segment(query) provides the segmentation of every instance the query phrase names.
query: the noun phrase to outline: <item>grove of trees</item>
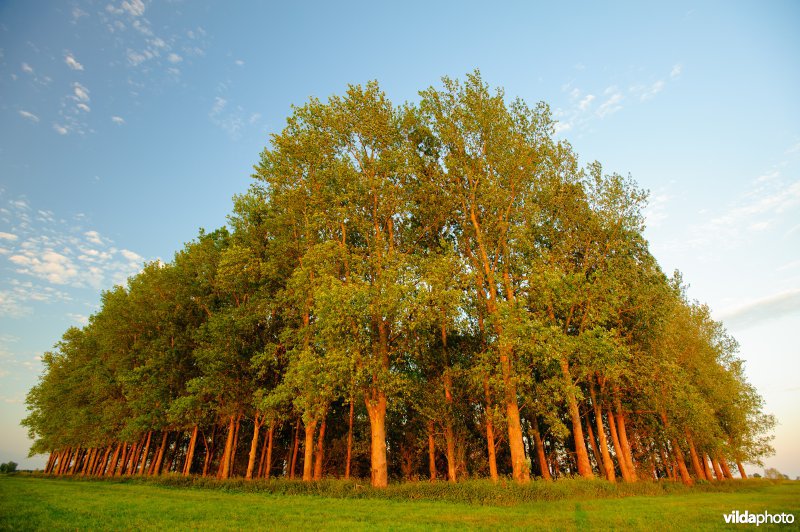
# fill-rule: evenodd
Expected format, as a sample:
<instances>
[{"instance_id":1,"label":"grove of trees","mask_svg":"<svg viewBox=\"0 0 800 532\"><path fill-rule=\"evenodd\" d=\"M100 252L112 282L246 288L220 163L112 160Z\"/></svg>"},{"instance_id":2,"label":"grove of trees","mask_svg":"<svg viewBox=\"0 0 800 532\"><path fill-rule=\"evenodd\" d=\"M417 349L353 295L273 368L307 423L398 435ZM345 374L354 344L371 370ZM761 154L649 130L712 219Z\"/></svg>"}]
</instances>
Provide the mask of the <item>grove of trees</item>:
<instances>
[{"instance_id":1,"label":"grove of trees","mask_svg":"<svg viewBox=\"0 0 800 532\"><path fill-rule=\"evenodd\" d=\"M285 127L262 153L249 191L236 197L227 227L200 234L168 263L150 262L126 284L102 293L102 306L85 327L68 329L53 351L43 355L44 373L27 397L29 416L23 421L35 442L30 453L49 453L46 473L82 475L200 475L318 479L326 476L370 478L375 487L385 486L390 479L511 477L518 482L575 475L628 481L663 477L686 482L733 478L732 469L771 453L769 432L775 420L762 412L763 400L746 380L736 344L706 306L687 300L681 276L663 274L642 237L646 194L629 178L604 174L599 162L581 166L569 143L554 138L554 122L546 104L531 106L490 89L477 71L461 82L445 78L441 87L421 91L419 103L394 106L375 83L349 87L344 95L295 107Z\"/></svg>"}]
</instances>

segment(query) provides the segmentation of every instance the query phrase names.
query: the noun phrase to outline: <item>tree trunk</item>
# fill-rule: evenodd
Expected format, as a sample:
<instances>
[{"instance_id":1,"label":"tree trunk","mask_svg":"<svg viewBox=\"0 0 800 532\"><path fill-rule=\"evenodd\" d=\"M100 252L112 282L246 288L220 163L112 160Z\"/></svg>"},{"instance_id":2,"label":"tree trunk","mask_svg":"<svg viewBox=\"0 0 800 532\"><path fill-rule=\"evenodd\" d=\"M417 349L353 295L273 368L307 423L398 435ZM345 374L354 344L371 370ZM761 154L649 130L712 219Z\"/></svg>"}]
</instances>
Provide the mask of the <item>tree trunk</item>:
<instances>
[{"instance_id":1,"label":"tree trunk","mask_svg":"<svg viewBox=\"0 0 800 532\"><path fill-rule=\"evenodd\" d=\"M139 468L138 475L143 475L147 461L148 456L151 442L152 431L148 431L147 438L144 451L142 460Z\"/></svg>"},{"instance_id":2,"label":"tree trunk","mask_svg":"<svg viewBox=\"0 0 800 532\"><path fill-rule=\"evenodd\" d=\"M686 434L687 443L689 447L690 454L693 470L697 478L703 480L709 480L706 476L704 471L700 464L699 457L690 434L687 429Z\"/></svg>"},{"instance_id":3,"label":"tree trunk","mask_svg":"<svg viewBox=\"0 0 800 532\"><path fill-rule=\"evenodd\" d=\"M591 418L587 414L583 414L586 419L587 437L590 443L594 459L598 468L598 472L603 473L604 471L602 460L600 453L592 427Z\"/></svg>"},{"instance_id":4,"label":"tree trunk","mask_svg":"<svg viewBox=\"0 0 800 532\"><path fill-rule=\"evenodd\" d=\"M242 414L240 412L236 418L234 437L233 445L231 451L229 477L225 477L227 478L235 476L236 455L238 448L238 440L241 423Z\"/></svg>"},{"instance_id":5,"label":"tree trunk","mask_svg":"<svg viewBox=\"0 0 800 532\"><path fill-rule=\"evenodd\" d=\"M537 454L537 462L539 466L540 474L544 480L552 480L552 477L550 473L547 459L544 451L543 440L542 440L539 428L538 419L534 418L532 422L530 423L533 436L535 449Z\"/></svg>"},{"instance_id":6,"label":"tree trunk","mask_svg":"<svg viewBox=\"0 0 800 532\"><path fill-rule=\"evenodd\" d=\"M232 451L236 428L236 415L231 415L229 419L225 448L221 460L220 467L217 478L226 479L230 477L230 468L232 456Z\"/></svg>"},{"instance_id":7,"label":"tree trunk","mask_svg":"<svg viewBox=\"0 0 800 532\"><path fill-rule=\"evenodd\" d=\"M616 482L616 476L613 463L609 452L608 445L602 418L602 410L595 392L594 382L589 381L589 388L592 404L599 443L603 470L608 481Z\"/></svg>"},{"instance_id":8,"label":"tree trunk","mask_svg":"<svg viewBox=\"0 0 800 532\"><path fill-rule=\"evenodd\" d=\"M303 471L303 481L307 482L313 480L313 461L314 437L316 429L317 421L315 418L305 424L304 458Z\"/></svg>"},{"instance_id":9,"label":"tree trunk","mask_svg":"<svg viewBox=\"0 0 800 532\"><path fill-rule=\"evenodd\" d=\"M349 480L351 473L352 443L353 433L354 407L354 400L352 394L350 398L349 419L348 431L347 446L347 451L345 473L344 478Z\"/></svg>"},{"instance_id":10,"label":"tree trunk","mask_svg":"<svg viewBox=\"0 0 800 532\"><path fill-rule=\"evenodd\" d=\"M628 440L624 417L621 406L621 402L619 396L619 391L617 387L615 387L615 393L614 402L616 410L616 418L619 438L621 446L621 453L622 457L625 461L631 480L635 481L637 477L634 464L633 463L630 445Z\"/></svg>"},{"instance_id":11,"label":"tree trunk","mask_svg":"<svg viewBox=\"0 0 800 532\"><path fill-rule=\"evenodd\" d=\"M152 476L156 476L160 475L162 465L165 452L167 447L169 436L169 431L164 431L162 435L162 439L157 455L152 467L152 472L150 473Z\"/></svg>"},{"instance_id":12,"label":"tree trunk","mask_svg":"<svg viewBox=\"0 0 800 532\"><path fill-rule=\"evenodd\" d=\"M454 436L452 426L448 420L445 425L444 430L447 454L448 476L449 482L454 483L456 482L456 462L455 451Z\"/></svg>"},{"instance_id":13,"label":"tree trunk","mask_svg":"<svg viewBox=\"0 0 800 532\"><path fill-rule=\"evenodd\" d=\"M112 446L108 445L105 449L102 460L99 463L97 467L94 472L95 476L101 476L105 474L105 470L107 466L107 462L109 458L111 451Z\"/></svg>"},{"instance_id":14,"label":"tree trunk","mask_svg":"<svg viewBox=\"0 0 800 532\"><path fill-rule=\"evenodd\" d=\"M117 443L110 463L109 463L107 468L104 474L108 476L113 476L119 456L119 454L121 447L121 443Z\"/></svg>"},{"instance_id":15,"label":"tree trunk","mask_svg":"<svg viewBox=\"0 0 800 532\"><path fill-rule=\"evenodd\" d=\"M501 363L505 392L506 415L508 427L508 440L511 453L513 477L518 483L527 483L530 477L524 450L520 417L517 401L516 385L512 378L510 360L510 347L501 345Z\"/></svg>"},{"instance_id":16,"label":"tree trunk","mask_svg":"<svg viewBox=\"0 0 800 532\"><path fill-rule=\"evenodd\" d=\"M560 366L566 387L566 393L568 404L568 409L572 426L573 439L576 455L578 473L585 478L593 478L594 474L588 457L577 400L573 388L572 377L569 369L569 365L566 358L562 357L560 361Z\"/></svg>"},{"instance_id":17,"label":"tree trunk","mask_svg":"<svg viewBox=\"0 0 800 532\"><path fill-rule=\"evenodd\" d=\"M299 444L299 435L300 423L302 422L298 419L295 430L292 453L291 458L290 479L295 479L295 474Z\"/></svg>"},{"instance_id":18,"label":"tree trunk","mask_svg":"<svg viewBox=\"0 0 800 532\"><path fill-rule=\"evenodd\" d=\"M694 482L690 475L686 466L683 453L680 447L674 438L672 441L672 447L683 484L691 486Z\"/></svg>"},{"instance_id":19,"label":"tree trunk","mask_svg":"<svg viewBox=\"0 0 800 532\"><path fill-rule=\"evenodd\" d=\"M196 444L199 428L196 424L193 429L189 444L186 455L183 471L183 476L189 476L191 472L191 468L195 452Z\"/></svg>"},{"instance_id":20,"label":"tree trunk","mask_svg":"<svg viewBox=\"0 0 800 532\"><path fill-rule=\"evenodd\" d=\"M321 480L323 472L324 458L324 439L326 428L326 421L324 416L320 427L315 457L314 474L314 480Z\"/></svg>"},{"instance_id":21,"label":"tree trunk","mask_svg":"<svg viewBox=\"0 0 800 532\"><path fill-rule=\"evenodd\" d=\"M434 428L434 423L431 419L427 424L428 440L428 453L429 463L430 481L432 482L436 480L437 472L436 467Z\"/></svg>"},{"instance_id":22,"label":"tree trunk","mask_svg":"<svg viewBox=\"0 0 800 532\"><path fill-rule=\"evenodd\" d=\"M718 481L719 480L724 480L724 476L720 467L719 463L716 458L717 457L712 457L712 464L715 475Z\"/></svg>"},{"instance_id":23,"label":"tree trunk","mask_svg":"<svg viewBox=\"0 0 800 532\"><path fill-rule=\"evenodd\" d=\"M734 478L726 460L723 456L718 456L718 460L723 473L724 477L731 480Z\"/></svg>"},{"instance_id":24,"label":"tree trunk","mask_svg":"<svg viewBox=\"0 0 800 532\"><path fill-rule=\"evenodd\" d=\"M615 453L624 482L632 482L633 480L627 467L627 465L621 451L621 447L616 427L615 419L609 406L606 413Z\"/></svg>"},{"instance_id":25,"label":"tree trunk","mask_svg":"<svg viewBox=\"0 0 800 532\"><path fill-rule=\"evenodd\" d=\"M127 443L123 443L122 455L119 466L115 472L114 476L121 476L126 466L130 449Z\"/></svg>"},{"instance_id":26,"label":"tree trunk","mask_svg":"<svg viewBox=\"0 0 800 532\"><path fill-rule=\"evenodd\" d=\"M264 468L264 472L263 476L266 478L269 478L271 472L272 464L273 439L274 431L274 423L271 423L268 432L268 442L266 460Z\"/></svg>"},{"instance_id":27,"label":"tree trunk","mask_svg":"<svg viewBox=\"0 0 800 532\"><path fill-rule=\"evenodd\" d=\"M254 420L254 429L248 461L248 464L245 477L248 481L253 478L253 472L255 465L256 455L258 451L258 444L260 428L262 423L258 413L256 413Z\"/></svg>"},{"instance_id":28,"label":"tree trunk","mask_svg":"<svg viewBox=\"0 0 800 532\"><path fill-rule=\"evenodd\" d=\"M485 419L487 442L488 458L490 477L493 482L498 482L498 473L496 459L496 449L493 423L491 395L490 395L488 383L488 376L484 376L484 389L486 401Z\"/></svg>"},{"instance_id":29,"label":"tree trunk","mask_svg":"<svg viewBox=\"0 0 800 532\"><path fill-rule=\"evenodd\" d=\"M741 462L737 460L737 465L740 475L742 479L747 479L748 477L746 473L742 463Z\"/></svg>"},{"instance_id":30,"label":"tree trunk","mask_svg":"<svg viewBox=\"0 0 800 532\"><path fill-rule=\"evenodd\" d=\"M261 451L258 466L255 474L256 478L260 478L264 476L265 460L268 442L266 438L265 439L261 446ZM270 425L271 428L271 422Z\"/></svg>"},{"instance_id":31,"label":"tree trunk","mask_svg":"<svg viewBox=\"0 0 800 532\"><path fill-rule=\"evenodd\" d=\"M387 403L385 394L382 390L374 389L365 399L367 409L370 421L371 435L371 482L373 487L382 488L388 486L388 475L386 449L385 419Z\"/></svg>"},{"instance_id":32,"label":"tree trunk","mask_svg":"<svg viewBox=\"0 0 800 532\"><path fill-rule=\"evenodd\" d=\"M715 480L712 472L709 466L709 459L707 455L703 455L703 460L702 458L704 472L705 472L706 477L709 481L713 481Z\"/></svg>"}]
</instances>

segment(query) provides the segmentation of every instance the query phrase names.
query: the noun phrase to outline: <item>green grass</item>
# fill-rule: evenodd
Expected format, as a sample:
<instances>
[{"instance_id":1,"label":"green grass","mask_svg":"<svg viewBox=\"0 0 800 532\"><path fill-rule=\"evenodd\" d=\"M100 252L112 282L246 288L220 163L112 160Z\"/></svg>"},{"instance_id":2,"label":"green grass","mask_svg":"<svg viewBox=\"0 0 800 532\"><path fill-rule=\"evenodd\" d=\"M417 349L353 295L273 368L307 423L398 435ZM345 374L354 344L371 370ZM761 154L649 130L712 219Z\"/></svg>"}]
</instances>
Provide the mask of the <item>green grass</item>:
<instances>
[{"instance_id":1,"label":"green grass","mask_svg":"<svg viewBox=\"0 0 800 532\"><path fill-rule=\"evenodd\" d=\"M456 502L450 500L409 500L413 487L424 494L430 485L426 483L397 485L377 494L368 489L353 488L366 496L356 498L345 495L354 483L328 481L329 486L316 489L331 492L337 483L342 496L277 494L274 488L279 485L286 492L293 483L282 481L262 484L262 490L250 492L238 482L182 486L133 481L75 481L17 475L0 477L0 529L272 529L276 528L325 529L383 528L396 529L465 528L504 529L511 528L572 530L577 529L720 529L726 527L722 515L733 510L756 512L791 512L800 520L800 482L771 483L764 481L733 483L715 492L705 485L692 490L682 489L659 495L642 495L608 498L567 498L508 503L508 498L500 500L503 505ZM444 499L453 493L482 492L483 486L476 488L467 482L462 485L433 484ZM570 480L555 493L569 495ZM542 483L544 492L558 483ZM580 492L584 485L573 481L572 486ZM498 493L510 487L494 486ZM742 525L727 525L734 529ZM273 492L266 489L271 483Z\"/></svg>"}]
</instances>

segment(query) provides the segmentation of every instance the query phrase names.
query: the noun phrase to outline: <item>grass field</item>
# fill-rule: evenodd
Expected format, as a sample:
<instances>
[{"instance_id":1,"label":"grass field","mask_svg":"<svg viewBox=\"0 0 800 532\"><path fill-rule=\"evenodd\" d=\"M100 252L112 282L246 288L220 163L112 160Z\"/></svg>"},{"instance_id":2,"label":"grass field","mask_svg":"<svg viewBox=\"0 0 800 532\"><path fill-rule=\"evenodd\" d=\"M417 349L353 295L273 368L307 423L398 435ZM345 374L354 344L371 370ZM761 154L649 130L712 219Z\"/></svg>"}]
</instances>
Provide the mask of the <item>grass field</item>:
<instances>
[{"instance_id":1,"label":"grass field","mask_svg":"<svg viewBox=\"0 0 800 532\"><path fill-rule=\"evenodd\" d=\"M794 525L774 525L766 528L797 528L800 523L800 482L766 483L744 483L742 489L731 488L723 492L693 490L660 495L526 502L503 506L427 500L360 498L337 498L315 495L282 495L169 486L121 481L75 481L24 476L0 476L0 529L276 529L341 529L388 528L397 530L465 527L491 529L517 528L558 530L589 529L700 529L743 528L743 525L725 525L722 515L734 510L771 513L792 512L798 520Z\"/></svg>"}]
</instances>

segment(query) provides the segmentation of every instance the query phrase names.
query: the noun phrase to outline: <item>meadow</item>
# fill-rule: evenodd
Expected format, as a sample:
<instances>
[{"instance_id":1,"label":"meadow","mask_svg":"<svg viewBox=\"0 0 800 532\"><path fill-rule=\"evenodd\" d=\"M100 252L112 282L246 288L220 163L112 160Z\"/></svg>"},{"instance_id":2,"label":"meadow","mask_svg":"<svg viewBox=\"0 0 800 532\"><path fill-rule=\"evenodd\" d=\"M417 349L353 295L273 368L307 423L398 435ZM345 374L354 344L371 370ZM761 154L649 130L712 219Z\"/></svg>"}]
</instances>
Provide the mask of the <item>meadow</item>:
<instances>
[{"instance_id":1,"label":"meadow","mask_svg":"<svg viewBox=\"0 0 800 532\"><path fill-rule=\"evenodd\" d=\"M723 515L734 510L754 512L790 512L800 518L800 482L739 481L699 485L690 489L674 483L638 483L637 488L616 487L602 481L566 480L554 482L533 482L529 487L469 481L455 485L444 483L419 483L391 484L387 490L376 490L356 482L330 480L308 484L280 480L249 483L233 481L220 482L177 478L149 481L135 478L108 480L57 479L23 475L0 476L0 530L58 529L287 529L352 529L385 528L394 530L451 528L498 529L515 528L561 530L594 529L721 529L738 525L725 525Z\"/></svg>"}]
</instances>

